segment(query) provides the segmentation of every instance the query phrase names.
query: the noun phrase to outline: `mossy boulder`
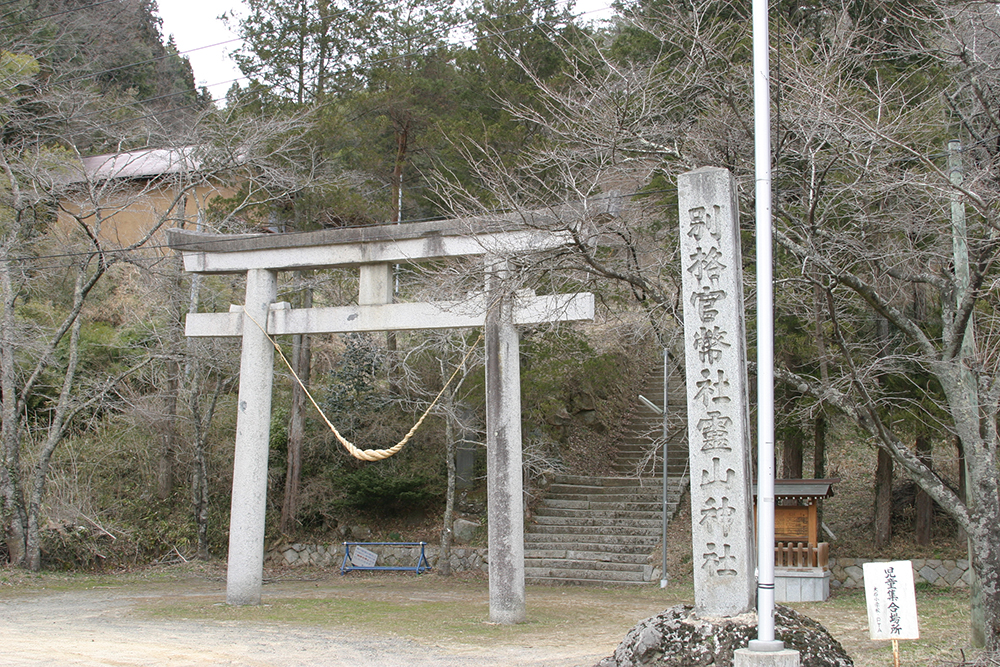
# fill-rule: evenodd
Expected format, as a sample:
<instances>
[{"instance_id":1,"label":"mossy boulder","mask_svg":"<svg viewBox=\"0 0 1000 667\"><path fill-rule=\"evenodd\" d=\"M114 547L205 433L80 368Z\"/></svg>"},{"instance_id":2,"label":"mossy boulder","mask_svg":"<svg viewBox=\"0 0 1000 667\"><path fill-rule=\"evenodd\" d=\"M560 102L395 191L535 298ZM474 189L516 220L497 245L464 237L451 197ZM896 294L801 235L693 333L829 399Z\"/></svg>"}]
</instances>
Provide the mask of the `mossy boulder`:
<instances>
[{"instance_id":1,"label":"mossy boulder","mask_svg":"<svg viewBox=\"0 0 1000 667\"><path fill-rule=\"evenodd\" d=\"M757 638L757 616L755 612L727 618L698 616L690 605L678 605L640 622L630 630L613 655L602 660L596 667L731 667L735 650L747 647L750 640ZM775 637L785 642L785 647L799 651L801 667L853 667L853 662L840 643L819 623L786 607L778 605L775 609Z\"/></svg>"}]
</instances>

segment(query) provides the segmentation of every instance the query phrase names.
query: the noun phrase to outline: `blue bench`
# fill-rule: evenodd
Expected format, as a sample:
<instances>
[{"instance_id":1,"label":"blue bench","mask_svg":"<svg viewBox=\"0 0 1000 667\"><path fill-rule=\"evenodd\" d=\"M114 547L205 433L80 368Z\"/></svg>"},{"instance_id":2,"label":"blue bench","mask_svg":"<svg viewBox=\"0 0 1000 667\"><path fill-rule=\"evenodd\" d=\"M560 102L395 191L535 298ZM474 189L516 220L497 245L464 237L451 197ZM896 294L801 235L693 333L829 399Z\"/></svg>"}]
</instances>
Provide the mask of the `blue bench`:
<instances>
[{"instance_id":1,"label":"blue bench","mask_svg":"<svg viewBox=\"0 0 1000 667\"><path fill-rule=\"evenodd\" d=\"M412 571L418 574L431 569L425 554L426 542L344 542L344 559L340 569L342 576L351 570L374 571ZM414 547L420 546L420 553L416 564L412 566L378 566L374 564L378 555L366 548L371 546ZM355 547L353 556L351 547Z\"/></svg>"}]
</instances>

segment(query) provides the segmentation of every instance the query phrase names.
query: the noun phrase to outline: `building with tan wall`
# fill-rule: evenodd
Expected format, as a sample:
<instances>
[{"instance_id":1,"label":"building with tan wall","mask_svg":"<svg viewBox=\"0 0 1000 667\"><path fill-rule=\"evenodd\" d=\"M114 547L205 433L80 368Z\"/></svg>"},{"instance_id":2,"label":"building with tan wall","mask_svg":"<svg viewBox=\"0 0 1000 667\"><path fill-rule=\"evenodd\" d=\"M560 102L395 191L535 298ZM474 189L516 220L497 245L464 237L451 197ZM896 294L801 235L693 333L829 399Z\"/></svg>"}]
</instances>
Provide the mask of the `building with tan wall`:
<instances>
[{"instance_id":1,"label":"building with tan wall","mask_svg":"<svg viewBox=\"0 0 1000 667\"><path fill-rule=\"evenodd\" d=\"M59 231L71 241L74 237L92 243L95 239L106 248L133 248L141 245L166 246L161 242L163 230L172 227L196 228L205 222L205 213L214 198L232 196L234 189L223 183L206 165L202 150L196 147L166 149L147 149L83 158L68 180L58 207Z\"/></svg>"}]
</instances>

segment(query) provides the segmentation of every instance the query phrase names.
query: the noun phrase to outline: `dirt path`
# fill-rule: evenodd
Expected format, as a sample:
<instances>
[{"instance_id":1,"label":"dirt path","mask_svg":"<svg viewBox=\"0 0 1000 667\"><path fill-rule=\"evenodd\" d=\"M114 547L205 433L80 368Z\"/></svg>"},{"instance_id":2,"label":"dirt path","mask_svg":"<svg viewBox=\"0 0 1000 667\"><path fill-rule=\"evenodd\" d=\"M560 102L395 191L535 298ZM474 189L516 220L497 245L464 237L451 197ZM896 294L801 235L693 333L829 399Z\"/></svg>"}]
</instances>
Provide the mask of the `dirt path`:
<instances>
[{"instance_id":1,"label":"dirt path","mask_svg":"<svg viewBox=\"0 0 1000 667\"><path fill-rule=\"evenodd\" d=\"M410 641L393 638L380 638L323 629L290 627L265 623L199 622L135 618L134 606L141 599L97 590L54 594L40 594L0 603L0 624L4 628L0 661L6 665L170 665L174 667L201 665L291 666L306 665L445 665L457 667L478 664L476 659L429 650Z\"/></svg>"},{"instance_id":2,"label":"dirt path","mask_svg":"<svg viewBox=\"0 0 1000 667\"><path fill-rule=\"evenodd\" d=\"M529 666L546 667L590 666L612 650L622 634L621 628L610 628L599 637L579 635L564 627L553 633L529 626L520 632L497 629L494 638L463 640L454 636L409 638L384 629L368 631L352 626L350 617L326 623L267 620L268 615L305 600L323 605L328 597L352 595L375 605L401 594L414 606L428 605L429 623L441 622L433 603L445 600L482 607L482 585L464 584L443 593L426 576L419 585L403 579L400 593L393 584L377 583L369 588L356 580L345 583L335 575L324 575L320 581L302 580L265 586L265 604L256 610L239 611L224 604L224 582L183 576L172 581L119 583L103 578L93 583L65 580L0 587L0 664L13 666L60 665L103 666L169 666L222 665L256 667L336 666L365 667L424 666L447 667ZM176 618L191 613L222 618ZM264 620L248 620L255 614Z\"/></svg>"},{"instance_id":3,"label":"dirt path","mask_svg":"<svg viewBox=\"0 0 1000 667\"><path fill-rule=\"evenodd\" d=\"M488 623L488 584L482 580L399 574L345 576L329 570L277 572L264 586L263 605L249 607L226 606L223 566L188 565L119 576L27 575L20 571L0 570L0 666L187 666L216 665L247 667L590 667L612 652L631 626L669 607L693 599L690 584L620 589L528 587L528 623L502 627ZM966 595L929 591L918 594L922 638L902 646L906 665L928 665L956 659L967 646L969 615ZM869 641L863 592L841 594L824 603L803 603L793 606L824 625L848 650L858 667L878 667L892 662L888 645Z\"/></svg>"}]
</instances>

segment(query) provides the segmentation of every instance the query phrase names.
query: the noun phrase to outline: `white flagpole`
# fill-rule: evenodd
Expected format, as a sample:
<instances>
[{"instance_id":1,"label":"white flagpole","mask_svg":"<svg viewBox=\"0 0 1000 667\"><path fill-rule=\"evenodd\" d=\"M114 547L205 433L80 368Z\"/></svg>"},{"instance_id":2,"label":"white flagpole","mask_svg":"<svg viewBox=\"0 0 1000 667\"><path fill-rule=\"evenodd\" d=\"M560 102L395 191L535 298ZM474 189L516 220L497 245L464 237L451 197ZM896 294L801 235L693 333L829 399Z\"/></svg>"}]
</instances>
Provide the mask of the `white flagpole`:
<instances>
[{"instance_id":1,"label":"white flagpole","mask_svg":"<svg viewBox=\"0 0 1000 667\"><path fill-rule=\"evenodd\" d=\"M773 368L774 354L772 244L771 226L772 220L772 191L770 118L768 0L754 0L752 5L756 198L757 335L758 455L757 477L758 563L758 639L750 642L749 649L759 651L776 651L784 648L783 642L775 640L774 617L774 376Z\"/></svg>"}]
</instances>

